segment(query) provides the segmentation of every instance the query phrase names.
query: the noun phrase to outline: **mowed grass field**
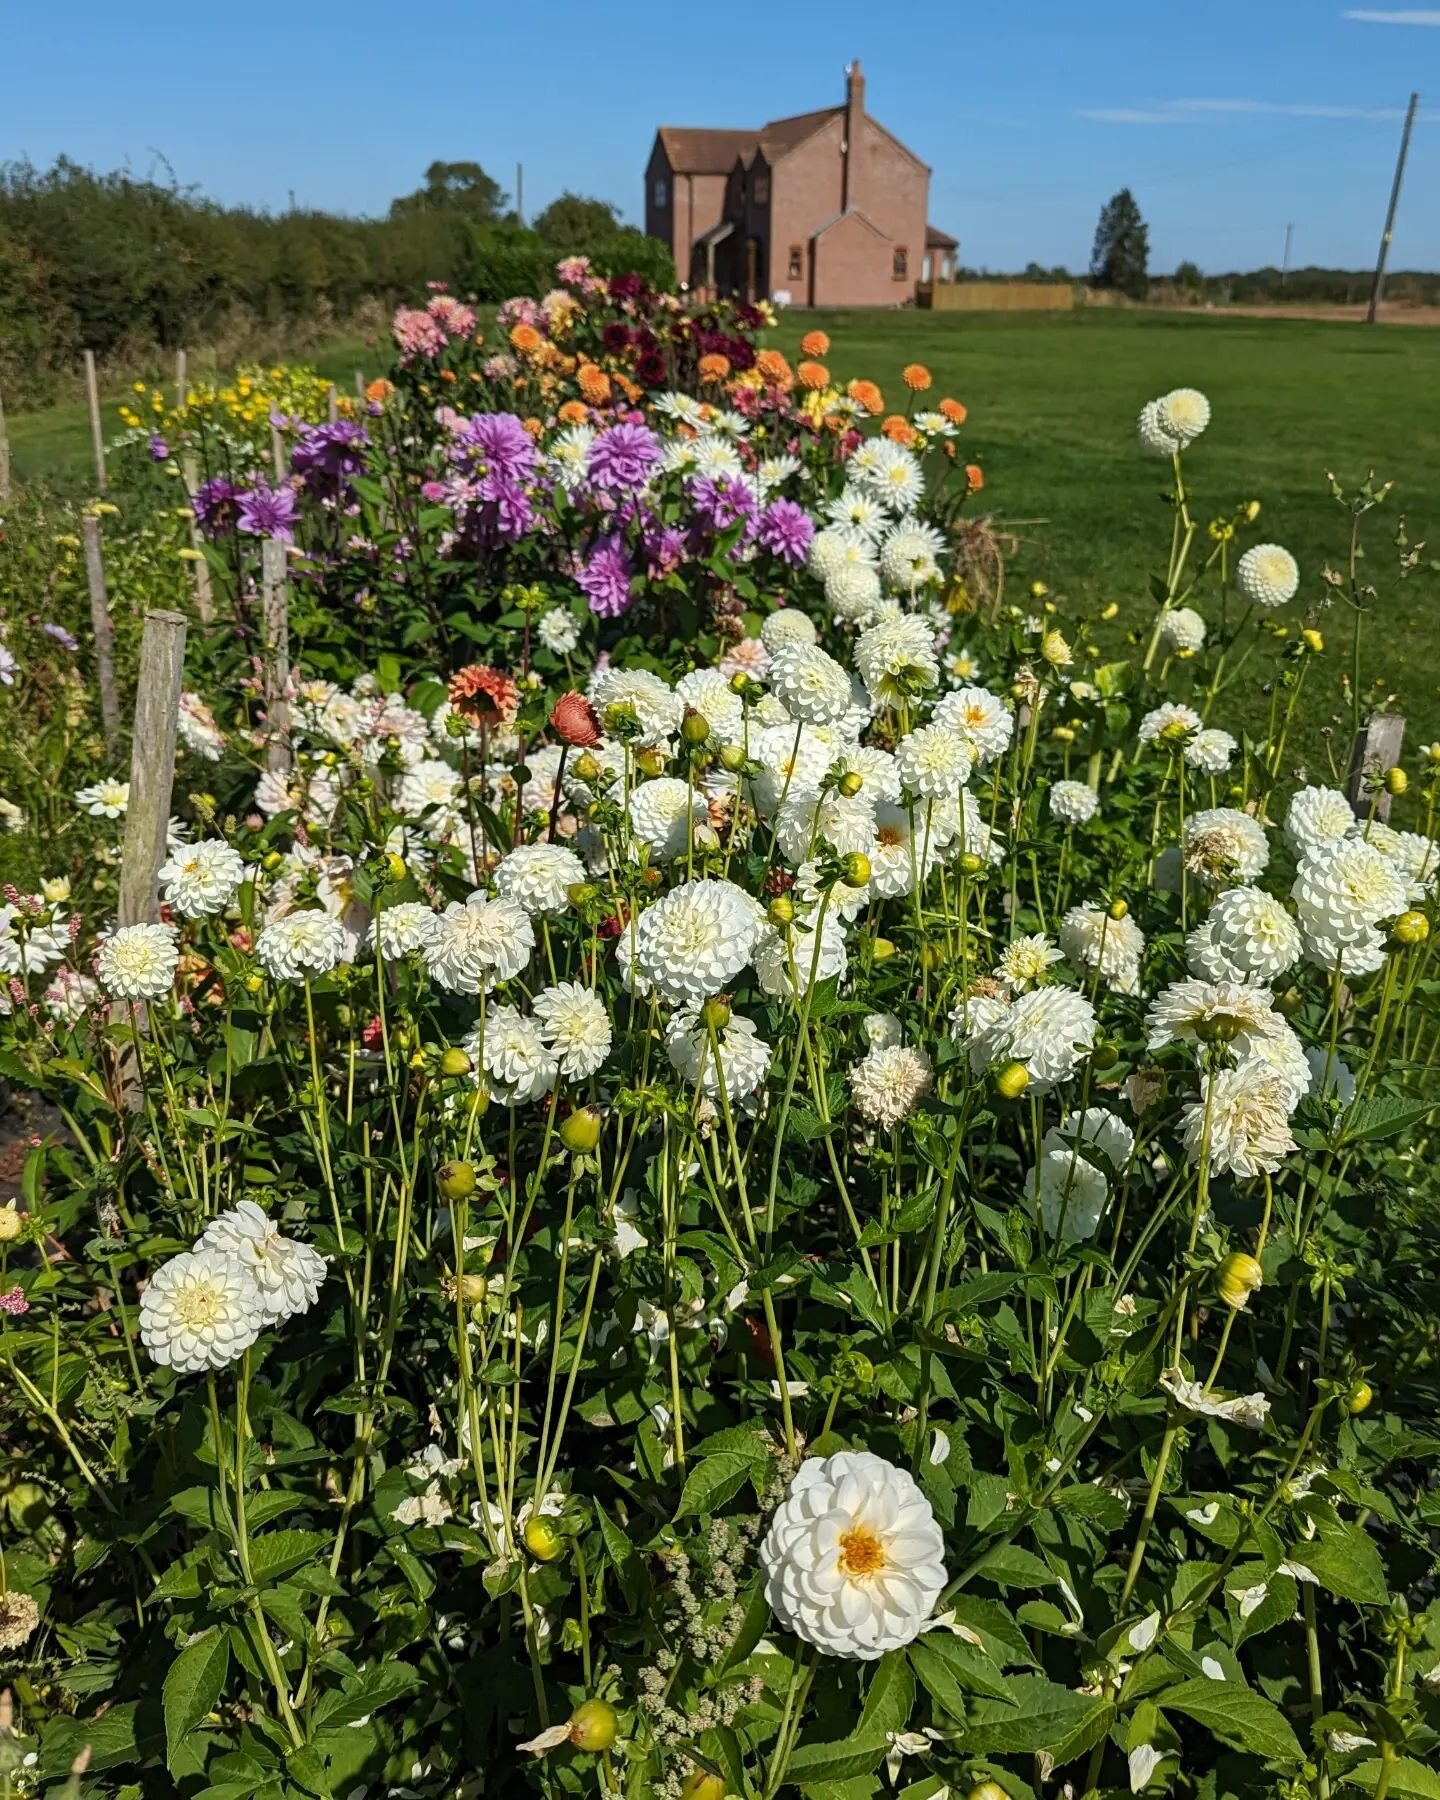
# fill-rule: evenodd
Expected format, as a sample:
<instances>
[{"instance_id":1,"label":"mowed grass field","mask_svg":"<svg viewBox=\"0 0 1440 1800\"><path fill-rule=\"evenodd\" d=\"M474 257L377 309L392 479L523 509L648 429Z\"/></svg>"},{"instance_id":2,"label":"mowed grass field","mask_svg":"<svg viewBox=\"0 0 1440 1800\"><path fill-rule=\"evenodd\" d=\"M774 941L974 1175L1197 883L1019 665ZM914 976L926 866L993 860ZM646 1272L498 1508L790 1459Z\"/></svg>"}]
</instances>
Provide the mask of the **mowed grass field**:
<instances>
[{"instance_id":1,"label":"mowed grass field","mask_svg":"<svg viewBox=\"0 0 1440 1800\"><path fill-rule=\"evenodd\" d=\"M889 406L903 410L902 366L922 361L935 377L929 400L950 393L970 408L960 449L985 470L984 508L1021 540L1006 578L1016 599L1038 578L1058 595L1121 605L1112 643L1120 653L1126 631L1143 631L1154 614L1147 579L1168 551L1167 466L1140 455L1133 422L1144 401L1176 385L1198 386L1213 402L1213 424L1185 460L1200 525L1251 498L1263 506L1250 540L1281 541L1297 555L1304 573L1303 600L1323 601L1322 568L1344 566L1349 517L1329 496L1328 471L1353 488L1371 471L1396 483L1389 501L1366 522L1367 575L1380 592L1374 613L1365 623L1365 674L1395 688L1412 723L1411 746L1440 734L1440 577L1421 569L1402 584L1392 540L1402 512L1411 541L1430 539L1440 551L1440 328L1097 310L1070 314L791 313L783 319L774 339L793 358L804 331L824 328L833 342L826 361L837 379L865 376L879 381ZM11 420L15 465L19 479L88 480L88 431L83 404ZM348 393L356 366L378 373L379 352L346 342L309 359ZM1350 630L1349 610L1336 605L1321 619L1336 667ZM1333 707L1317 698L1307 704L1306 750ZM1266 709L1252 694L1235 697L1243 721L1259 729Z\"/></svg>"}]
</instances>

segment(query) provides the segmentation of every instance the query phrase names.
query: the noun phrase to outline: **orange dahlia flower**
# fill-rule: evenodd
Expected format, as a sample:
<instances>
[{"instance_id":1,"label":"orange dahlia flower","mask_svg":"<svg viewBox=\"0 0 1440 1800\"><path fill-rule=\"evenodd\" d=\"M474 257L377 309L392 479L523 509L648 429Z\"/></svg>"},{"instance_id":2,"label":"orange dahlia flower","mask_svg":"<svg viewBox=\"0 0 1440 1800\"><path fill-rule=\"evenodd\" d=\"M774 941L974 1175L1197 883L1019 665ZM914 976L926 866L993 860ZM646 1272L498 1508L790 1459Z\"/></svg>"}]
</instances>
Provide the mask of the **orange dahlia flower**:
<instances>
[{"instance_id":1,"label":"orange dahlia flower","mask_svg":"<svg viewBox=\"0 0 1440 1800\"><path fill-rule=\"evenodd\" d=\"M978 465L968 464L965 470L968 491L977 492L984 488L984 479L983 472Z\"/></svg>"},{"instance_id":2,"label":"orange dahlia flower","mask_svg":"<svg viewBox=\"0 0 1440 1800\"><path fill-rule=\"evenodd\" d=\"M588 410L583 402L576 400L567 400L558 408L557 417L560 422L567 425L583 423L587 415Z\"/></svg>"},{"instance_id":3,"label":"orange dahlia flower","mask_svg":"<svg viewBox=\"0 0 1440 1800\"><path fill-rule=\"evenodd\" d=\"M878 416L883 409L883 397L877 384L870 380L858 379L850 382L847 386L847 396L872 416Z\"/></svg>"},{"instance_id":4,"label":"orange dahlia flower","mask_svg":"<svg viewBox=\"0 0 1440 1800\"><path fill-rule=\"evenodd\" d=\"M967 409L962 403L947 397L940 401L937 409L946 420L957 426L962 425L968 416Z\"/></svg>"},{"instance_id":5,"label":"orange dahlia flower","mask_svg":"<svg viewBox=\"0 0 1440 1800\"><path fill-rule=\"evenodd\" d=\"M884 436L894 442L908 447L914 443L917 435L914 429L902 415L891 415L882 422L881 431Z\"/></svg>"},{"instance_id":6,"label":"orange dahlia flower","mask_svg":"<svg viewBox=\"0 0 1440 1800\"><path fill-rule=\"evenodd\" d=\"M766 349L759 353L756 363L756 368L761 376L769 383L776 386L786 386L793 380L792 372L786 359L778 350Z\"/></svg>"},{"instance_id":7,"label":"orange dahlia flower","mask_svg":"<svg viewBox=\"0 0 1440 1800\"><path fill-rule=\"evenodd\" d=\"M830 372L822 363L806 359L799 364L796 373L802 387L812 391L818 391L830 385Z\"/></svg>"},{"instance_id":8,"label":"orange dahlia flower","mask_svg":"<svg viewBox=\"0 0 1440 1800\"><path fill-rule=\"evenodd\" d=\"M803 355L808 358L821 359L828 353L830 346L830 339L824 331L815 330L806 333L802 338L800 347Z\"/></svg>"},{"instance_id":9,"label":"orange dahlia flower","mask_svg":"<svg viewBox=\"0 0 1440 1800\"><path fill-rule=\"evenodd\" d=\"M477 725L496 725L508 723L518 712L519 690L513 679L489 666L472 663L458 671L450 680L448 693L449 701L457 713Z\"/></svg>"},{"instance_id":10,"label":"orange dahlia flower","mask_svg":"<svg viewBox=\"0 0 1440 1800\"><path fill-rule=\"evenodd\" d=\"M930 372L924 365L917 363L906 364L902 372L902 378L907 389L914 393L924 392L933 384Z\"/></svg>"},{"instance_id":11,"label":"orange dahlia flower","mask_svg":"<svg viewBox=\"0 0 1440 1800\"><path fill-rule=\"evenodd\" d=\"M513 349L519 354L526 355L532 354L540 348L542 341L540 334L533 326L523 323L514 326L509 333L509 341Z\"/></svg>"},{"instance_id":12,"label":"orange dahlia flower","mask_svg":"<svg viewBox=\"0 0 1440 1800\"><path fill-rule=\"evenodd\" d=\"M371 381L366 386L364 391L367 402L383 403L393 391L393 386L388 380L382 377Z\"/></svg>"},{"instance_id":13,"label":"orange dahlia flower","mask_svg":"<svg viewBox=\"0 0 1440 1800\"><path fill-rule=\"evenodd\" d=\"M588 363L582 363L579 368L576 379L581 392L587 402L595 406L602 405L610 399L611 387L609 377L595 365Z\"/></svg>"},{"instance_id":14,"label":"orange dahlia flower","mask_svg":"<svg viewBox=\"0 0 1440 1800\"><path fill-rule=\"evenodd\" d=\"M702 382L711 383L720 383L730 373L731 365L728 358L719 353L708 353L700 357L698 364L698 373Z\"/></svg>"}]
</instances>

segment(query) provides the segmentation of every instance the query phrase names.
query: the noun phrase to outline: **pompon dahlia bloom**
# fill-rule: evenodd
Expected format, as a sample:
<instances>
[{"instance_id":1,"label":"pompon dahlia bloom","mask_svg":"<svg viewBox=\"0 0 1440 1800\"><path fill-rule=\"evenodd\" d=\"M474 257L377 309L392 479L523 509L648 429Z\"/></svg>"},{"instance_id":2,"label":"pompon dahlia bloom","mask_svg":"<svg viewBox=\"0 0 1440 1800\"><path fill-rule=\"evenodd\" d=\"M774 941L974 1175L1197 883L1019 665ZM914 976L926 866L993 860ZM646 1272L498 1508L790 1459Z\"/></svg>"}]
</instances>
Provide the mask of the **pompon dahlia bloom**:
<instances>
[{"instance_id":1,"label":"pompon dahlia bloom","mask_svg":"<svg viewBox=\"0 0 1440 1800\"><path fill-rule=\"evenodd\" d=\"M691 1008L675 1013L665 1031L668 1061L685 1082L698 1083L702 1095L715 1100L719 1096L722 1076L726 1095L733 1102L747 1098L763 1086L770 1069L772 1054L770 1045L759 1036L752 1020L733 1014L727 1024L717 1033L718 1057L696 1009Z\"/></svg>"},{"instance_id":2,"label":"pompon dahlia bloom","mask_svg":"<svg viewBox=\"0 0 1440 1800\"><path fill-rule=\"evenodd\" d=\"M837 621L865 624L871 620L880 604L882 596L880 576L873 567L858 562L843 563L824 579L825 599Z\"/></svg>"},{"instance_id":3,"label":"pompon dahlia bloom","mask_svg":"<svg viewBox=\"0 0 1440 1800\"><path fill-rule=\"evenodd\" d=\"M705 797L684 780L674 777L661 777L641 783L632 790L627 807L628 824L635 839L648 847L655 863L667 863L684 854L691 843L694 829L708 820L708 805Z\"/></svg>"},{"instance_id":4,"label":"pompon dahlia bloom","mask_svg":"<svg viewBox=\"0 0 1440 1800\"><path fill-rule=\"evenodd\" d=\"M591 702L578 692L571 691L561 695L550 715L550 724L564 743L574 748L589 748L599 743L602 735L599 719Z\"/></svg>"},{"instance_id":5,"label":"pompon dahlia bloom","mask_svg":"<svg viewBox=\"0 0 1440 1800\"><path fill-rule=\"evenodd\" d=\"M255 1343L266 1323L266 1307L253 1271L225 1251L206 1246L170 1258L153 1272L140 1298L139 1331L146 1349L156 1362L186 1373L224 1369Z\"/></svg>"},{"instance_id":6,"label":"pompon dahlia bloom","mask_svg":"<svg viewBox=\"0 0 1440 1800\"><path fill-rule=\"evenodd\" d=\"M256 1283L263 1315L270 1321L281 1321L304 1312L314 1305L326 1275L326 1259L308 1245L281 1234L267 1214L256 1203L243 1199L234 1208L221 1213L206 1226L195 1246L197 1250L209 1250L224 1255L247 1270Z\"/></svg>"},{"instance_id":7,"label":"pompon dahlia bloom","mask_svg":"<svg viewBox=\"0 0 1440 1800\"><path fill-rule=\"evenodd\" d=\"M1248 1178L1277 1171L1285 1158L1297 1148L1288 1124L1293 1105L1292 1092L1279 1077L1259 1074L1249 1065L1213 1072L1209 1079L1209 1162L1212 1170ZM1198 1161L1205 1141L1207 1104L1204 1097L1184 1109L1183 1120L1185 1150Z\"/></svg>"},{"instance_id":8,"label":"pompon dahlia bloom","mask_svg":"<svg viewBox=\"0 0 1440 1800\"><path fill-rule=\"evenodd\" d=\"M926 800L938 800L952 797L969 779L975 764L975 754L971 744L954 729L944 723L933 723L919 727L900 739L895 751L896 769L905 790Z\"/></svg>"},{"instance_id":9,"label":"pompon dahlia bloom","mask_svg":"<svg viewBox=\"0 0 1440 1800\"><path fill-rule=\"evenodd\" d=\"M944 1541L930 1505L910 1474L868 1451L844 1451L825 1459L804 1460L759 1549L767 1602L783 1626L825 1654L870 1661L911 1642L924 1627L945 1584Z\"/></svg>"},{"instance_id":10,"label":"pompon dahlia bloom","mask_svg":"<svg viewBox=\"0 0 1440 1800\"><path fill-rule=\"evenodd\" d=\"M1317 846L1302 858L1292 889L1298 920L1305 937L1335 947L1365 943L1383 921L1394 918L1408 906L1408 885L1391 860L1366 840L1355 838L1335 844Z\"/></svg>"},{"instance_id":11,"label":"pompon dahlia bloom","mask_svg":"<svg viewBox=\"0 0 1440 1800\"><path fill-rule=\"evenodd\" d=\"M490 899L482 892L475 892L463 902L452 902L437 916L421 947L432 978L450 992L473 995L488 990L495 982L512 979L524 969L535 946L535 933L528 913L512 899Z\"/></svg>"},{"instance_id":12,"label":"pompon dahlia bloom","mask_svg":"<svg viewBox=\"0 0 1440 1800\"><path fill-rule=\"evenodd\" d=\"M1213 808L1197 812L1186 818L1182 854L1187 872L1203 884L1213 888L1230 879L1252 884L1268 865L1269 849L1263 826L1253 816L1232 808Z\"/></svg>"},{"instance_id":13,"label":"pompon dahlia bloom","mask_svg":"<svg viewBox=\"0 0 1440 1800\"><path fill-rule=\"evenodd\" d=\"M1045 980L1052 966L1063 959L1063 952L1049 941L1045 934L1029 934L1013 940L1000 955L994 970L994 979L1002 983L1007 990L1018 993Z\"/></svg>"},{"instance_id":14,"label":"pompon dahlia bloom","mask_svg":"<svg viewBox=\"0 0 1440 1800\"><path fill-rule=\"evenodd\" d=\"M1073 1146L1051 1147L1048 1136L1037 1166L1026 1174L1023 1192L1033 1211L1036 1207L1047 1237L1053 1241L1078 1242L1093 1238L1104 1213L1110 1189L1105 1174Z\"/></svg>"},{"instance_id":15,"label":"pompon dahlia bloom","mask_svg":"<svg viewBox=\"0 0 1440 1800\"><path fill-rule=\"evenodd\" d=\"M1296 856L1302 858L1311 851L1356 835L1357 821L1347 796L1340 790L1318 786L1307 786L1298 790L1291 798L1284 821L1284 834Z\"/></svg>"},{"instance_id":16,"label":"pompon dahlia bloom","mask_svg":"<svg viewBox=\"0 0 1440 1800\"><path fill-rule=\"evenodd\" d=\"M1176 606L1164 615L1159 626L1159 640L1162 646L1173 652L1194 653L1203 647L1207 632L1206 622L1201 614L1192 608Z\"/></svg>"},{"instance_id":17,"label":"pompon dahlia bloom","mask_svg":"<svg viewBox=\"0 0 1440 1800\"><path fill-rule=\"evenodd\" d=\"M1060 780L1051 787L1049 797L1049 809L1052 816L1066 825L1084 824L1096 816L1099 809L1099 796L1094 788L1079 780Z\"/></svg>"},{"instance_id":18,"label":"pompon dahlia bloom","mask_svg":"<svg viewBox=\"0 0 1440 1800\"><path fill-rule=\"evenodd\" d=\"M1141 720L1137 734L1140 742L1146 744L1159 742L1169 745L1183 741L1189 734L1201 730L1203 722L1198 712L1183 703L1167 702L1147 713Z\"/></svg>"},{"instance_id":19,"label":"pompon dahlia bloom","mask_svg":"<svg viewBox=\"0 0 1440 1800\"><path fill-rule=\"evenodd\" d=\"M685 882L668 892L640 916L634 931L634 971L642 983L676 1007L697 1006L725 989L750 960L761 926L762 915L756 902L738 886L726 880L707 878ZM617 943L629 946L628 932Z\"/></svg>"},{"instance_id":20,"label":"pompon dahlia bloom","mask_svg":"<svg viewBox=\"0 0 1440 1800\"><path fill-rule=\"evenodd\" d=\"M1273 996L1268 988L1239 981L1226 980L1215 982L1187 979L1169 984L1152 1002L1145 1020L1148 1048L1153 1052L1175 1042L1198 1043L1220 1032L1243 1053L1247 1040L1275 1033L1285 1022L1273 1009Z\"/></svg>"},{"instance_id":21,"label":"pompon dahlia bloom","mask_svg":"<svg viewBox=\"0 0 1440 1800\"><path fill-rule=\"evenodd\" d=\"M96 970L100 983L110 995L129 1000L153 1000L168 994L172 991L179 958L179 950L174 929L164 925L145 923L118 929L105 939L98 952Z\"/></svg>"},{"instance_id":22,"label":"pompon dahlia bloom","mask_svg":"<svg viewBox=\"0 0 1440 1800\"><path fill-rule=\"evenodd\" d=\"M833 910L827 912L819 929L818 950L814 920L798 920L784 932L768 923L761 925L752 953L753 966L762 989L773 998L802 999L812 985L843 974L849 962L843 923Z\"/></svg>"},{"instance_id":23,"label":"pompon dahlia bloom","mask_svg":"<svg viewBox=\"0 0 1440 1800\"><path fill-rule=\"evenodd\" d=\"M1075 990L1050 984L1021 995L1007 1005L997 1001L999 1011L968 1036L972 1068L977 1075L991 1064L1017 1061L1025 1065L1034 1091L1043 1092L1072 1076L1094 1045L1096 1017L1092 1004Z\"/></svg>"},{"instance_id":24,"label":"pompon dahlia bloom","mask_svg":"<svg viewBox=\"0 0 1440 1800\"><path fill-rule=\"evenodd\" d=\"M933 1086L933 1066L923 1049L898 1043L881 1042L851 1068L849 1080L856 1109L861 1117L885 1129L893 1129L909 1116Z\"/></svg>"},{"instance_id":25,"label":"pompon dahlia bloom","mask_svg":"<svg viewBox=\"0 0 1440 1800\"><path fill-rule=\"evenodd\" d=\"M474 725L496 726L510 723L515 718L519 704L519 689L512 678L486 665L473 663L461 669L450 679L447 698L454 711Z\"/></svg>"},{"instance_id":26,"label":"pompon dahlia bloom","mask_svg":"<svg viewBox=\"0 0 1440 1800\"><path fill-rule=\"evenodd\" d=\"M558 1061L546 1043L539 1025L510 1004L491 1007L484 1020L483 1039L477 1031L466 1043L472 1055L478 1057L495 1099L507 1106L525 1105L550 1091L559 1075Z\"/></svg>"},{"instance_id":27,"label":"pompon dahlia bloom","mask_svg":"<svg viewBox=\"0 0 1440 1800\"><path fill-rule=\"evenodd\" d=\"M935 628L921 615L898 613L866 629L857 640L854 653L856 667L871 697L883 705L904 700L939 684L939 666L935 650Z\"/></svg>"},{"instance_id":28,"label":"pompon dahlia bloom","mask_svg":"<svg viewBox=\"0 0 1440 1800\"><path fill-rule=\"evenodd\" d=\"M1280 545L1262 544L1247 549L1237 562L1235 574L1237 589L1247 601L1264 608L1277 608L1293 598L1298 589L1300 577L1299 567L1293 555Z\"/></svg>"},{"instance_id":29,"label":"pompon dahlia bloom","mask_svg":"<svg viewBox=\"0 0 1440 1800\"><path fill-rule=\"evenodd\" d=\"M808 614L795 607L785 607L766 616L761 629L761 642L772 657L788 647L816 643L818 635L816 626Z\"/></svg>"},{"instance_id":30,"label":"pompon dahlia bloom","mask_svg":"<svg viewBox=\"0 0 1440 1800\"><path fill-rule=\"evenodd\" d=\"M1300 961L1302 946L1300 931L1280 900L1254 886L1241 886L1218 895L1205 927L1211 944L1237 978L1265 983L1275 980Z\"/></svg>"},{"instance_id":31,"label":"pompon dahlia bloom","mask_svg":"<svg viewBox=\"0 0 1440 1800\"><path fill-rule=\"evenodd\" d=\"M186 917L197 917L219 912L230 902L245 877L245 864L239 852L224 839L206 839L193 844L176 846L158 872L165 902Z\"/></svg>"},{"instance_id":32,"label":"pompon dahlia bloom","mask_svg":"<svg viewBox=\"0 0 1440 1800\"><path fill-rule=\"evenodd\" d=\"M936 703L931 723L949 726L971 746L977 762L986 767L1008 751L1014 732L1014 716L1001 698L984 688L968 686L954 689Z\"/></svg>"},{"instance_id":33,"label":"pompon dahlia bloom","mask_svg":"<svg viewBox=\"0 0 1440 1800\"><path fill-rule=\"evenodd\" d=\"M1233 735L1220 728L1202 728L1187 743L1182 753L1185 764L1206 774L1218 777L1228 768L1239 746Z\"/></svg>"},{"instance_id":34,"label":"pompon dahlia bloom","mask_svg":"<svg viewBox=\"0 0 1440 1800\"><path fill-rule=\"evenodd\" d=\"M532 1011L544 1043L555 1059L559 1074L569 1080L587 1079L601 1068L609 1056L613 1038L613 1024L603 1001L594 991L576 982L564 981L542 990L533 1000Z\"/></svg>"},{"instance_id":35,"label":"pompon dahlia bloom","mask_svg":"<svg viewBox=\"0 0 1440 1800\"><path fill-rule=\"evenodd\" d=\"M374 922L374 938L381 954L388 961L395 961L423 947L435 922L435 914L423 902L403 902L383 909Z\"/></svg>"},{"instance_id":36,"label":"pompon dahlia bloom","mask_svg":"<svg viewBox=\"0 0 1440 1800\"><path fill-rule=\"evenodd\" d=\"M792 719L814 725L832 725L845 718L853 704L850 675L838 662L816 644L801 642L783 647L774 654L767 675L769 685Z\"/></svg>"},{"instance_id":37,"label":"pompon dahlia bloom","mask_svg":"<svg viewBox=\"0 0 1440 1800\"><path fill-rule=\"evenodd\" d=\"M329 974L344 959L346 948L345 933L339 922L328 913L316 908L290 913L266 926L256 940L255 953L268 974L276 980L297 980L307 976Z\"/></svg>"},{"instance_id":38,"label":"pompon dahlia bloom","mask_svg":"<svg viewBox=\"0 0 1440 1800\"><path fill-rule=\"evenodd\" d=\"M1064 955L1077 967L1100 973L1120 993L1138 992L1140 963L1145 944L1144 935L1131 916L1114 919L1106 909L1078 904L1066 913L1059 930L1059 944Z\"/></svg>"},{"instance_id":39,"label":"pompon dahlia bloom","mask_svg":"<svg viewBox=\"0 0 1440 1800\"><path fill-rule=\"evenodd\" d=\"M574 852L560 845L540 843L518 846L504 856L495 871L495 886L501 898L512 900L531 915L559 916L569 908L569 888L585 881L585 866Z\"/></svg>"}]
</instances>

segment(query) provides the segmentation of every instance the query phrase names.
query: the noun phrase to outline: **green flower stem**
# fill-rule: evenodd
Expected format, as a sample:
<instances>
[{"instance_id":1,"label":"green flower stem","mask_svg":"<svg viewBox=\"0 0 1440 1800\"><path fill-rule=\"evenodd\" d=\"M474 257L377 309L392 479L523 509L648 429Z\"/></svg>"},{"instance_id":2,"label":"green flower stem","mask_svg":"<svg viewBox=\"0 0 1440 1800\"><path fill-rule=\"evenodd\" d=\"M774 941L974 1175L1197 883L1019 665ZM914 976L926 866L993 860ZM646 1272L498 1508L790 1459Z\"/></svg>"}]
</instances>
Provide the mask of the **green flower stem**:
<instances>
[{"instance_id":1,"label":"green flower stem","mask_svg":"<svg viewBox=\"0 0 1440 1800\"><path fill-rule=\"evenodd\" d=\"M1308 1684L1312 1722L1317 1729L1324 1712L1323 1676L1318 1636L1315 1599L1312 1584L1303 1581L1298 1584L1300 1591L1306 1643ZM1329 1800L1331 1788L1330 1779L1322 1760L1317 1779L1317 1800Z\"/></svg>"}]
</instances>

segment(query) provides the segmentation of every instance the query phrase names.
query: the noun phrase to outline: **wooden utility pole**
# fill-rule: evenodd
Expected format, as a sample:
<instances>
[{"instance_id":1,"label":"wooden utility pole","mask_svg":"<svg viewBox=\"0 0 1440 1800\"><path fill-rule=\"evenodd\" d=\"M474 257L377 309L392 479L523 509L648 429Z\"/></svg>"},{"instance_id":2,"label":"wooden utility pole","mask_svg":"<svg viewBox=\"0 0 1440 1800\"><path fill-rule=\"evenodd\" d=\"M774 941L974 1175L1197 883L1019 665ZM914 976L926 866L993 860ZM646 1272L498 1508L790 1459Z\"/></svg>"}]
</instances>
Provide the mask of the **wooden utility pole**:
<instances>
[{"instance_id":1,"label":"wooden utility pole","mask_svg":"<svg viewBox=\"0 0 1440 1800\"><path fill-rule=\"evenodd\" d=\"M11 490L11 463L9 442L2 397L0 399L0 504L4 503L9 497Z\"/></svg>"},{"instance_id":2,"label":"wooden utility pole","mask_svg":"<svg viewBox=\"0 0 1440 1800\"><path fill-rule=\"evenodd\" d=\"M273 770L287 771L291 764L289 703L288 578L286 546L276 539L266 539L262 545L263 683L268 725L267 767Z\"/></svg>"},{"instance_id":3,"label":"wooden utility pole","mask_svg":"<svg viewBox=\"0 0 1440 1800\"><path fill-rule=\"evenodd\" d=\"M92 439L98 490L103 491L107 485L105 447L99 399L95 358L92 350L86 349L83 354Z\"/></svg>"},{"instance_id":4,"label":"wooden utility pole","mask_svg":"<svg viewBox=\"0 0 1440 1800\"><path fill-rule=\"evenodd\" d=\"M517 161L516 172L516 216L519 224L522 228L525 223L523 189L523 164Z\"/></svg>"},{"instance_id":5,"label":"wooden utility pole","mask_svg":"<svg viewBox=\"0 0 1440 1800\"><path fill-rule=\"evenodd\" d=\"M114 666L114 640L105 580L100 523L98 518L86 515L82 521L84 551L100 698L103 736L107 752L115 751L119 735L119 706Z\"/></svg>"},{"instance_id":6,"label":"wooden utility pole","mask_svg":"<svg viewBox=\"0 0 1440 1800\"><path fill-rule=\"evenodd\" d=\"M1384 228L1380 244L1367 314L1367 323L1377 322L1378 311L1383 295L1387 260L1402 186L1410 139L1418 103L1418 94L1412 92L1404 124Z\"/></svg>"},{"instance_id":7,"label":"wooden utility pole","mask_svg":"<svg viewBox=\"0 0 1440 1800\"><path fill-rule=\"evenodd\" d=\"M1285 242L1282 265L1280 285L1282 289L1286 286L1290 264L1291 250L1294 228L1293 223L1287 223L1285 233Z\"/></svg>"},{"instance_id":8,"label":"wooden utility pole","mask_svg":"<svg viewBox=\"0 0 1440 1800\"><path fill-rule=\"evenodd\" d=\"M145 613L137 683L129 796L123 845L117 919L122 927L155 920L158 910L156 876L166 856L175 760L179 702L182 689L187 621L180 612L156 609Z\"/></svg>"}]
</instances>

